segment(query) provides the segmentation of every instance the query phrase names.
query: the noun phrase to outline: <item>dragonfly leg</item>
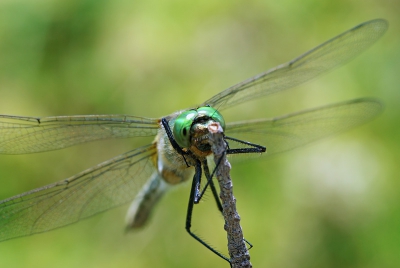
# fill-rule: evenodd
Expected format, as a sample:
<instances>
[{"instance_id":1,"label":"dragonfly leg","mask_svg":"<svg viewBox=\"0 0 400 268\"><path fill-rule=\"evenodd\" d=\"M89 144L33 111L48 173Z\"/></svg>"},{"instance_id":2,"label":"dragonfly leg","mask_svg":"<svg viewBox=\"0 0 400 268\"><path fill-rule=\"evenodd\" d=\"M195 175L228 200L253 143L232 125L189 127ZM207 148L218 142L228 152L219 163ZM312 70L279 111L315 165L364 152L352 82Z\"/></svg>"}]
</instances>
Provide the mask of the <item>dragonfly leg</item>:
<instances>
[{"instance_id":1,"label":"dragonfly leg","mask_svg":"<svg viewBox=\"0 0 400 268\"><path fill-rule=\"evenodd\" d=\"M241 148L231 149L227 149L226 153L229 154L251 153L261 153L266 152L266 147L256 144L245 141L230 137L226 136L225 135L225 139L234 141L251 147L252 148Z\"/></svg>"},{"instance_id":2,"label":"dragonfly leg","mask_svg":"<svg viewBox=\"0 0 400 268\"><path fill-rule=\"evenodd\" d=\"M161 121L163 126L165 130L169 140L172 146L183 158L187 166L188 168L189 166L189 164L188 164L184 155L186 154L178 144L175 139L174 140L173 134L166 118L162 118Z\"/></svg>"},{"instance_id":3,"label":"dragonfly leg","mask_svg":"<svg viewBox=\"0 0 400 268\"><path fill-rule=\"evenodd\" d=\"M201 193L195 196L194 201L195 204L199 203L204 194L208 187L209 185L211 189L219 211L222 213L223 208L220 200L214 183L212 179L213 177L214 171L212 175L210 175L208 164L206 159L203 161L202 162L203 168L207 182L203 189L202 189Z\"/></svg>"},{"instance_id":4,"label":"dragonfly leg","mask_svg":"<svg viewBox=\"0 0 400 268\"><path fill-rule=\"evenodd\" d=\"M228 154L251 153L261 153L266 151L266 148L263 146L245 141L230 137L226 136L225 137L225 141L227 144L227 148L226 153ZM203 167L207 181L207 182L200 194L201 195L195 196L194 202L197 203L199 202L201 198L204 194L209 184L211 188L215 199L217 203L218 208L222 213L222 207L215 187L213 183L212 178L213 178L217 168L219 165L221 161L222 157L221 157L213 171L211 175L210 174L207 162L207 160L203 161ZM248 146L251 146L251 148L241 148L231 149L230 150L228 142L226 140L232 140L239 143L244 144ZM251 246L250 242L245 241L250 245Z\"/></svg>"},{"instance_id":5,"label":"dragonfly leg","mask_svg":"<svg viewBox=\"0 0 400 268\"><path fill-rule=\"evenodd\" d=\"M207 160L203 160L203 168L205 175L207 179L207 183L201 192L200 195L196 195L194 199L194 203L197 204L200 200L204 194L209 184L211 189L219 211L220 211L222 215L223 211L223 208L219 197L214 183L212 179L214 175L216 168L214 170L212 174L213 175L210 175L209 168L207 162ZM242 239L249 245L248 250L252 248L254 246L249 241L244 238ZM218 166L220 163L220 161L218 161ZM200 191L196 191L197 193Z\"/></svg>"},{"instance_id":6,"label":"dragonfly leg","mask_svg":"<svg viewBox=\"0 0 400 268\"><path fill-rule=\"evenodd\" d=\"M221 253L219 252L208 244L198 236L191 231L191 223L192 219L193 209L195 203L194 200L197 193L198 195L200 181L202 173L201 161L197 160L196 163L195 169L195 173L193 179L190 193L188 207L187 212L185 229L191 236L207 248L218 256L227 261L230 263L230 262L229 258L225 256Z\"/></svg>"},{"instance_id":7,"label":"dragonfly leg","mask_svg":"<svg viewBox=\"0 0 400 268\"><path fill-rule=\"evenodd\" d=\"M219 197L214 183L212 179L215 173L217 166L213 171L211 175L210 176L208 165L206 159L203 163L203 168L207 179L207 183L203 189L199 197L199 201L200 200L202 196L203 196L208 185L210 185L213 195L217 205L218 209L221 213L222 215L223 211L223 208ZM252 248L254 246L249 241L244 238L242 239L249 245L248 250ZM217 164L219 165L221 161L222 157L221 158Z\"/></svg>"}]
</instances>

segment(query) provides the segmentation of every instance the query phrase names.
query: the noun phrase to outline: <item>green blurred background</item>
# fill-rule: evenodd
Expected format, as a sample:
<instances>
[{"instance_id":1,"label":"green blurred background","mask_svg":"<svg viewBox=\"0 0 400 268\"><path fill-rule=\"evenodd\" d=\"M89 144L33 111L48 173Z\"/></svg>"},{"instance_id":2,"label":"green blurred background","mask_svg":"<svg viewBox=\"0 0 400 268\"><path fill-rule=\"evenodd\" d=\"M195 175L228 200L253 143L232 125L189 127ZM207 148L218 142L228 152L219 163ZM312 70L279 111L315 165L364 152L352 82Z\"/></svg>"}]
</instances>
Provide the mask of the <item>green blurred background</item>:
<instances>
[{"instance_id":1,"label":"green blurred background","mask_svg":"<svg viewBox=\"0 0 400 268\"><path fill-rule=\"evenodd\" d=\"M271 159L258 159L234 165L232 173L235 194L245 236L255 247L250 251L253 267L400 267L400 119L400 77L400 0L279 1L203 1L195 2L179 0L155 1L60 0L54 1L1 0L0 5L0 113L33 116L87 114L126 114L151 117L158 117L202 102L225 88L295 57L328 39L362 22L375 18L385 18L390 22L389 30L377 44L347 65L293 90L264 99L247 103L226 111L226 121L267 117L353 98L369 96L381 98L386 106L384 113L376 120L352 131ZM150 224L140 232L124 234L125 206L59 230L0 243L0 267L228 267L227 263L215 256L188 235L184 229L189 183L171 192L157 208ZM33 155L0 156L0 200L70 176L82 170L150 141L152 139L138 139L99 142L58 151ZM193 228L207 241L221 250L226 250L226 237L221 219L209 194L204 202L196 208Z\"/></svg>"}]
</instances>

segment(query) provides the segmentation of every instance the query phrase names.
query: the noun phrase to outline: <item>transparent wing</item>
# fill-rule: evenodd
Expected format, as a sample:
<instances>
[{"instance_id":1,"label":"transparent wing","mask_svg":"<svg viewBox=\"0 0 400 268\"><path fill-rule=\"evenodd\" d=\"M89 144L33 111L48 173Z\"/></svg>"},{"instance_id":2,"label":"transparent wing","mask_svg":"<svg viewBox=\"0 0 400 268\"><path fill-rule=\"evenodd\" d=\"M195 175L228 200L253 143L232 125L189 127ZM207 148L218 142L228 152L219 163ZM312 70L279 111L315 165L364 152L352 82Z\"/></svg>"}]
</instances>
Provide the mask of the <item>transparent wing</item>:
<instances>
[{"instance_id":1,"label":"transparent wing","mask_svg":"<svg viewBox=\"0 0 400 268\"><path fill-rule=\"evenodd\" d=\"M152 158L156 153L155 145L147 145L116 157L93 167L65 180L52 184L0 201L0 241L47 231L73 223L98 213L123 204L132 200L155 169L152 163Z\"/></svg>"},{"instance_id":2,"label":"transparent wing","mask_svg":"<svg viewBox=\"0 0 400 268\"><path fill-rule=\"evenodd\" d=\"M369 121L376 116L382 111L383 106L378 100L364 98L343 102L290 114L270 119L253 120L242 122L237 122L226 125L226 135L243 140L262 145L266 147L266 156L268 156L287 151L333 134L345 131Z\"/></svg>"},{"instance_id":3,"label":"transparent wing","mask_svg":"<svg viewBox=\"0 0 400 268\"><path fill-rule=\"evenodd\" d=\"M233 105L274 93L296 86L309 80L348 61L369 47L384 34L388 27L388 23L384 20L378 19L363 23L349 30L303 54L297 58L287 63L278 66L270 70L255 76L229 88L216 95L202 104L202 106L209 105L220 110L227 108Z\"/></svg>"},{"instance_id":4,"label":"transparent wing","mask_svg":"<svg viewBox=\"0 0 400 268\"><path fill-rule=\"evenodd\" d=\"M39 118L4 115L0 115L0 153L7 154L17 154L41 152L63 148L91 141L114 138L125 138L139 136L156 136L158 127L159 120L146 118L121 115L89 115L67 116L59 116Z\"/></svg>"}]
</instances>

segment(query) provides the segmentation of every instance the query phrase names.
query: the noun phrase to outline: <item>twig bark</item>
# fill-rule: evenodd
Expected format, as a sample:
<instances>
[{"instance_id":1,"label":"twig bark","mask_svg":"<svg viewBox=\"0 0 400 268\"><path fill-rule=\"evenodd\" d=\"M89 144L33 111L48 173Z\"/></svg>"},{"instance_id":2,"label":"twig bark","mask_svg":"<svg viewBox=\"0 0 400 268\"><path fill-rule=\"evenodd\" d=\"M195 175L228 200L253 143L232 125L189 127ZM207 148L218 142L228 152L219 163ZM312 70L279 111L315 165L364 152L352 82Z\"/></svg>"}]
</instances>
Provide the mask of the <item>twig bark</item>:
<instances>
[{"instance_id":1,"label":"twig bark","mask_svg":"<svg viewBox=\"0 0 400 268\"><path fill-rule=\"evenodd\" d=\"M228 249L230 257L231 267L235 268L244 267L248 268L252 266L249 253L244 239L242 229L240 225L240 217L236 210L236 200L233 194L233 186L230 174L231 165L226 158L226 149L227 145L223 137L223 130L219 123L211 123L208 128L210 134L209 139L214 156L214 160L217 168L216 175L220 188L220 197L222 202L223 212L225 223L224 228L227 232L228 245Z\"/></svg>"}]
</instances>

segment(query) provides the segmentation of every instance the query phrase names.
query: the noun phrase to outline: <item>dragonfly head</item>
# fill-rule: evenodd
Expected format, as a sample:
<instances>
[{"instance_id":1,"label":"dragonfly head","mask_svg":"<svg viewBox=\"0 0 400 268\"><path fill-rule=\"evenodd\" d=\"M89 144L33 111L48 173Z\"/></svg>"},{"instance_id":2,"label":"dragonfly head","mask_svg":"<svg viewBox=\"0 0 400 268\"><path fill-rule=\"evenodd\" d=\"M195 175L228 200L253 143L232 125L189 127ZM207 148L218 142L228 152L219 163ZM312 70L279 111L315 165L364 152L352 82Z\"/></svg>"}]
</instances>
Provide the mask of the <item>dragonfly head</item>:
<instances>
[{"instance_id":1,"label":"dragonfly head","mask_svg":"<svg viewBox=\"0 0 400 268\"><path fill-rule=\"evenodd\" d=\"M188 110L180 114L176 119L174 124L173 131L174 138L180 147L187 148L191 150L196 154L204 154L208 155L210 152L210 146L208 143L208 131L207 127L209 123L214 122L218 122L225 130L225 122L221 114L215 109L211 107L206 106L195 109Z\"/></svg>"}]
</instances>

